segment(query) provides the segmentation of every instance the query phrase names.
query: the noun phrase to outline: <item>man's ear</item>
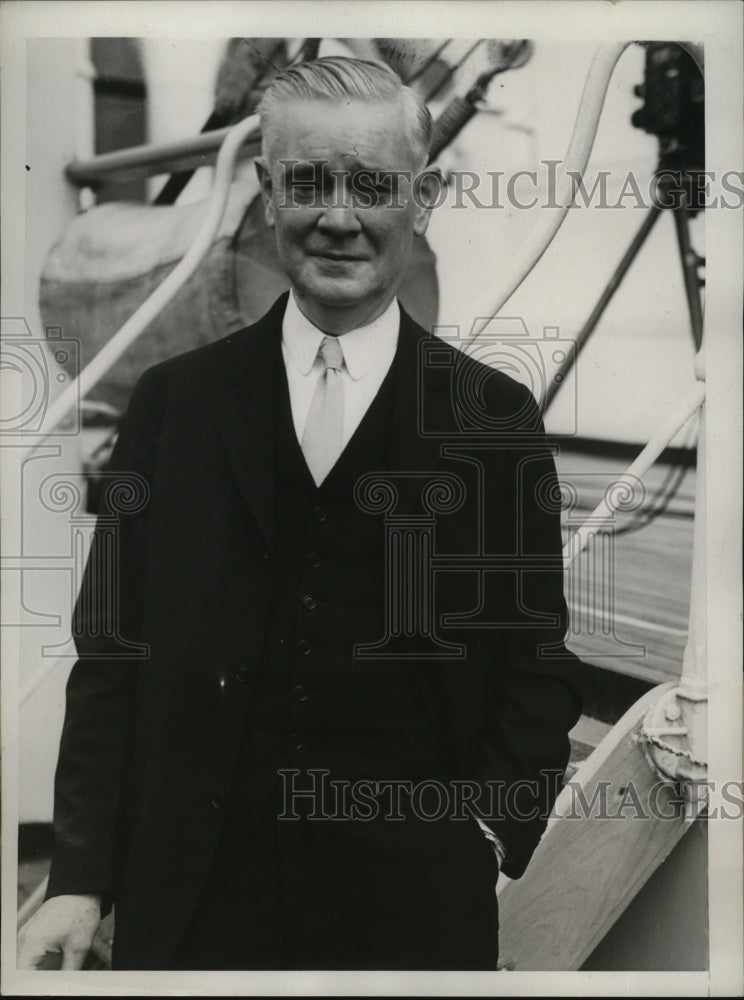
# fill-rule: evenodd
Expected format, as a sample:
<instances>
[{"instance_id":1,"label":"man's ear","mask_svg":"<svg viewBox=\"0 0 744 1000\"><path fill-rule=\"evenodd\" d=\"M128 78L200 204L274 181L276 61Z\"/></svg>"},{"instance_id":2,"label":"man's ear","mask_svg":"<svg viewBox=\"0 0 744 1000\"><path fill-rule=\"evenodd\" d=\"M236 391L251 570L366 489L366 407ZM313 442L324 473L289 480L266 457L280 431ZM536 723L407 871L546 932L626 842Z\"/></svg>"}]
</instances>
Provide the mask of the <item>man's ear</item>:
<instances>
[{"instance_id":1,"label":"man's ear","mask_svg":"<svg viewBox=\"0 0 744 1000\"><path fill-rule=\"evenodd\" d=\"M272 194L273 187L272 182L271 172L263 155L255 158L255 166L259 182L264 208L265 220L269 228L274 228L275 222Z\"/></svg>"},{"instance_id":2,"label":"man's ear","mask_svg":"<svg viewBox=\"0 0 744 1000\"><path fill-rule=\"evenodd\" d=\"M438 167L427 167L414 178L412 194L415 202L414 228L414 235L421 238L426 232L433 209L440 206L446 198L446 182Z\"/></svg>"}]
</instances>

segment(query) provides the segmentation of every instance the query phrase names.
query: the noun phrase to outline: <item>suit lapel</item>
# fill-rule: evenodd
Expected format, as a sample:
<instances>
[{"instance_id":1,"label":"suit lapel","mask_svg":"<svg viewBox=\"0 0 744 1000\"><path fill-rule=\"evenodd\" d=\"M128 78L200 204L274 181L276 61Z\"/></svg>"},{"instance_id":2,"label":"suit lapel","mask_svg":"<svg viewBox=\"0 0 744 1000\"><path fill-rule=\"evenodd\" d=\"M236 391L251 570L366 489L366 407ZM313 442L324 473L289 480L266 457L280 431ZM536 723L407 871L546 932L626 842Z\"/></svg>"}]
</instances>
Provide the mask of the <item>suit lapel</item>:
<instances>
[{"instance_id":1,"label":"suit lapel","mask_svg":"<svg viewBox=\"0 0 744 1000\"><path fill-rule=\"evenodd\" d=\"M398 492L398 500L393 514L399 517L418 508L423 487L434 477L441 458L443 441L452 439L456 426L451 397L452 366L432 366L425 349L433 340L401 309L402 315L398 351L396 355L396 381L390 464L391 478ZM440 662L426 659L407 661L406 666L411 672L432 725L445 744L450 745L451 735L447 722L446 701L442 695L442 671L448 669Z\"/></svg>"},{"instance_id":2,"label":"suit lapel","mask_svg":"<svg viewBox=\"0 0 744 1000\"><path fill-rule=\"evenodd\" d=\"M232 471L265 536L268 545L272 548L275 534L275 476L276 468L275 413L281 397L277 381L281 363L281 326L288 296L285 292L258 323L231 336L231 349L226 352L221 373L223 391L219 393L218 408L220 430ZM401 308L402 317L395 361L395 387L392 440L388 470L395 482L399 497L395 513L404 514L416 505L425 482L425 474L433 472L441 456L442 437L425 433L425 427L451 427L452 420L448 370L425 365L421 348L428 337Z\"/></svg>"},{"instance_id":3,"label":"suit lapel","mask_svg":"<svg viewBox=\"0 0 744 1000\"><path fill-rule=\"evenodd\" d=\"M279 396L277 378L279 372L281 345L281 326L287 299L286 292L257 324L233 335L234 343L224 359L218 408L221 434L231 468L240 489L260 526L269 547L273 547L276 528L275 519L275 417Z\"/></svg>"},{"instance_id":4,"label":"suit lapel","mask_svg":"<svg viewBox=\"0 0 744 1000\"><path fill-rule=\"evenodd\" d=\"M400 514L408 512L417 503L426 480L424 474L433 472L441 457L442 437L424 433L426 428L446 426L451 422L449 393L445 392L449 383L447 372L424 364L423 347L429 338L401 308L402 316L396 360L396 378L392 438L389 469L398 492L399 498L395 513Z\"/></svg>"}]
</instances>

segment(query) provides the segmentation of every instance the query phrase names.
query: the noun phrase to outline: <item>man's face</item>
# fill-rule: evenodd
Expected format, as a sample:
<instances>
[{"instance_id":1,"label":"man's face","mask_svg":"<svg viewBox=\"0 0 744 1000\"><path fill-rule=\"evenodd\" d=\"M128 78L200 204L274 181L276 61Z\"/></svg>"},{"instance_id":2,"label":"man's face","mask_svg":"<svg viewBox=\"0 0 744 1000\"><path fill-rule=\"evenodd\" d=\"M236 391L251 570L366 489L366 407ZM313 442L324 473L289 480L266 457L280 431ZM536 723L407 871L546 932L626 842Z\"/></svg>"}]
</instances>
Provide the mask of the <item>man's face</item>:
<instances>
[{"instance_id":1,"label":"man's face","mask_svg":"<svg viewBox=\"0 0 744 1000\"><path fill-rule=\"evenodd\" d=\"M391 302L408 258L413 237L426 231L430 210L421 206L425 196L413 197L418 161L409 139L410 125L400 104L309 100L288 103L270 141L270 162L257 161L268 224L276 229L278 253L305 315L327 332L341 333L375 319ZM395 176L396 171L408 172L408 178Z\"/></svg>"}]
</instances>

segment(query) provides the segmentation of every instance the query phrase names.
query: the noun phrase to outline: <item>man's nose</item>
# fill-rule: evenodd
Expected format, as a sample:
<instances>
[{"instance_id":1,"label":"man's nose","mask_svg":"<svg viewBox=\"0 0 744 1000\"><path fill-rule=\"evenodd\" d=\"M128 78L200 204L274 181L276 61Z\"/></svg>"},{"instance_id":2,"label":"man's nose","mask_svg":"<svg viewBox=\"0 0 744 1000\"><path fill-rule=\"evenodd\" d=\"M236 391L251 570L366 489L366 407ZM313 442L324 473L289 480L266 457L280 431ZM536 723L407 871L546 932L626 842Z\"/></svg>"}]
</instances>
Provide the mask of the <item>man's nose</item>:
<instances>
[{"instance_id":1,"label":"man's nose","mask_svg":"<svg viewBox=\"0 0 744 1000\"><path fill-rule=\"evenodd\" d=\"M325 207L318 221L318 228L329 235L336 237L353 235L361 231L361 226L355 210L348 196L344 195Z\"/></svg>"}]
</instances>

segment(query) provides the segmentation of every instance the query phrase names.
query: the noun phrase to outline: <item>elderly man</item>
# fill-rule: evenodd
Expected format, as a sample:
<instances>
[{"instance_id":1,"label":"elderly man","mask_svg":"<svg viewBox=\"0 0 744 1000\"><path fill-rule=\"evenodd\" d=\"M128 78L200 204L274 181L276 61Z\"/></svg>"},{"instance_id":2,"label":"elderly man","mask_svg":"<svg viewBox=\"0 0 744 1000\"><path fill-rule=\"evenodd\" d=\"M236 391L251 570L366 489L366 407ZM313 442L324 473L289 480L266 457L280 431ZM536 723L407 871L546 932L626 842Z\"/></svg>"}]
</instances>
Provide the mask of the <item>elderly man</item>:
<instances>
[{"instance_id":1,"label":"elderly man","mask_svg":"<svg viewBox=\"0 0 744 1000\"><path fill-rule=\"evenodd\" d=\"M293 66L274 80L261 103L264 151L257 164L267 216L292 287L258 324L147 371L135 389L110 466L136 498L116 509L113 490L95 537L76 613L79 659L70 677L56 783L55 846L47 900L21 937L21 963L36 965L45 951L63 951L65 968L80 966L103 910L115 906L114 967L124 969L496 969L498 950L497 876L520 877L538 840L568 757L568 734L580 711L566 672L571 660L563 645L566 623L553 464L534 400L520 385L423 332L398 305L395 290L414 239L423 235L439 191L435 172L423 173L432 131L427 109L388 67L373 62L333 57ZM109 611L99 595L111 577L118 581L119 601ZM107 546L102 527L115 517L119 548Z\"/></svg>"}]
</instances>

